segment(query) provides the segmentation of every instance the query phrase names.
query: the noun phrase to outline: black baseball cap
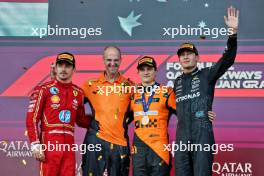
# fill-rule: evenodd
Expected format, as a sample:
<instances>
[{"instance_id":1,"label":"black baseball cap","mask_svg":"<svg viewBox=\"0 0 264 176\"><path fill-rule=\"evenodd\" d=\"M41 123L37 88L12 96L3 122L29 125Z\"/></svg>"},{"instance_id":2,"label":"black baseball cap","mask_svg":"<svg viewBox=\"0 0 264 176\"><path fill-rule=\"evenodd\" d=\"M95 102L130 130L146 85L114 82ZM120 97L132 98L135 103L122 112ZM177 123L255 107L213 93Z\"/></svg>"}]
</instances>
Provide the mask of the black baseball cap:
<instances>
[{"instance_id":1,"label":"black baseball cap","mask_svg":"<svg viewBox=\"0 0 264 176\"><path fill-rule=\"evenodd\" d=\"M156 70L157 68L156 62L153 57L147 56L142 57L141 59L139 59L137 68L138 70L141 66L146 65L152 67L154 67Z\"/></svg>"},{"instance_id":2,"label":"black baseball cap","mask_svg":"<svg viewBox=\"0 0 264 176\"><path fill-rule=\"evenodd\" d=\"M74 66L75 68L75 59L73 54L66 52L62 53L61 53L57 55L56 63L63 61L64 61Z\"/></svg>"},{"instance_id":3,"label":"black baseball cap","mask_svg":"<svg viewBox=\"0 0 264 176\"><path fill-rule=\"evenodd\" d=\"M198 51L195 46L194 44L190 43L185 43L181 44L179 49L178 49L177 53L178 57L182 52L187 50L190 51L194 52L197 56L198 55Z\"/></svg>"}]
</instances>

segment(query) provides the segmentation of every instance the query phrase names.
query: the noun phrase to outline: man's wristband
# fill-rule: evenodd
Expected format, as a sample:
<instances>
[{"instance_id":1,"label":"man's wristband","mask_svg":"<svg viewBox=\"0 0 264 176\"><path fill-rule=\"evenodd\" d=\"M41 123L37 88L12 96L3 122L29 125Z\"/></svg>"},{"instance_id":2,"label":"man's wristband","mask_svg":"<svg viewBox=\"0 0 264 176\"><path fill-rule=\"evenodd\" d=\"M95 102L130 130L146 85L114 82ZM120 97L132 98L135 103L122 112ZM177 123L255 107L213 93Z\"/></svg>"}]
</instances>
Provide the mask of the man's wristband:
<instances>
[{"instance_id":1,"label":"man's wristband","mask_svg":"<svg viewBox=\"0 0 264 176\"><path fill-rule=\"evenodd\" d=\"M41 144L39 143L31 143L31 151L35 151L36 149L39 150L40 150L41 146Z\"/></svg>"}]
</instances>

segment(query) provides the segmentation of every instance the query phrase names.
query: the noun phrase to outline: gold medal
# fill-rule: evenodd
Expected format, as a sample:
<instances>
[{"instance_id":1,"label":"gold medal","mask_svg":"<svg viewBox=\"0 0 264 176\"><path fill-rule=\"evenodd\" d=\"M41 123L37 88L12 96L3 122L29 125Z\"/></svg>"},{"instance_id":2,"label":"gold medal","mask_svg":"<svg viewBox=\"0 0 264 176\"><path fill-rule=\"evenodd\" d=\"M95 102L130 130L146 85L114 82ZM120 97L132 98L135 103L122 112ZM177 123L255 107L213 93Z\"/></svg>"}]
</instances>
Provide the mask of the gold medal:
<instances>
[{"instance_id":1,"label":"gold medal","mask_svg":"<svg viewBox=\"0 0 264 176\"><path fill-rule=\"evenodd\" d=\"M149 117L146 115L144 115L142 119L142 123L143 125L147 125L149 122Z\"/></svg>"}]
</instances>

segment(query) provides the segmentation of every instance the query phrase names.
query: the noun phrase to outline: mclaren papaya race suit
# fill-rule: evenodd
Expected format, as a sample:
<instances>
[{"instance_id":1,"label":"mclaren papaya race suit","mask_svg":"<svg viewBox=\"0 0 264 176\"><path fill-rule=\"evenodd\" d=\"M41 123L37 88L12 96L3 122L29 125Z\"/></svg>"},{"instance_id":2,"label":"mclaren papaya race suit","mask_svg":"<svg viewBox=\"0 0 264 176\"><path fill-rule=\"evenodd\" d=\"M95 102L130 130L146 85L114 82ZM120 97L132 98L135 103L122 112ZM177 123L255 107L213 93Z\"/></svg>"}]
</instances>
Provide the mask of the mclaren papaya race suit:
<instances>
[{"instance_id":1,"label":"mclaren papaya race suit","mask_svg":"<svg viewBox=\"0 0 264 176\"><path fill-rule=\"evenodd\" d=\"M89 144L100 145L100 150L88 151L83 155L82 162L83 176L101 176L105 174L112 176L128 176L129 172L130 156L130 152L128 143L127 124L127 119L131 93L118 90L114 91L114 88L121 88L132 85L132 82L125 78L120 73L118 78L112 83L106 80L104 72L97 79L86 81L83 86L84 92L92 111L93 117L90 128L87 132L84 140L84 144L89 145ZM107 91L105 90L112 88L112 91Z\"/></svg>"},{"instance_id":2,"label":"mclaren papaya race suit","mask_svg":"<svg viewBox=\"0 0 264 176\"><path fill-rule=\"evenodd\" d=\"M75 176L75 153L72 149L74 142L74 128L75 122L80 126L88 128L90 121L85 115L84 107L83 103L84 97L83 91L78 87L71 83L62 83L56 80L53 80L35 88L31 94L30 99L30 103L28 109L26 123L29 139L32 146L39 144L45 144L44 154L46 160L40 163L40 175L49 176ZM68 146L64 149L59 147L59 144L65 144ZM41 130L38 129L39 121Z\"/></svg>"},{"instance_id":3,"label":"mclaren papaya race suit","mask_svg":"<svg viewBox=\"0 0 264 176\"><path fill-rule=\"evenodd\" d=\"M170 152L164 148L169 144L168 133L168 128L169 118L171 114L175 112L176 107L175 100L175 94L172 88L168 88L157 83L151 86L156 86L155 91L144 93L143 94L137 91L134 94L131 99L131 110L133 111L135 131L132 149L131 148L132 157L133 175L136 176L166 176L170 174L171 162ZM144 107L144 101L149 102L147 111ZM146 99L145 101L142 99Z\"/></svg>"},{"instance_id":4,"label":"mclaren papaya race suit","mask_svg":"<svg viewBox=\"0 0 264 176\"><path fill-rule=\"evenodd\" d=\"M230 36L227 42L227 46L222 56L217 63L210 67L202 69L195 69L192 73L184 74L184 73L175 80L174 89L176 93L176 100L178 121L176 135L176 141L177 145L184 144L199 144L212 146L215 142L213 133L212 124L209 120L207 112L212 110L212 106L214 95L214 89L217 81L233 64L236 56L237 46L237 36L235 34ZM190 150L182 151L177 150L175 154L175 160L176 176L208 176L212 175L213 151L204 150L204 151L199 150L195 151Z\"/></svg>"}]
</instances>

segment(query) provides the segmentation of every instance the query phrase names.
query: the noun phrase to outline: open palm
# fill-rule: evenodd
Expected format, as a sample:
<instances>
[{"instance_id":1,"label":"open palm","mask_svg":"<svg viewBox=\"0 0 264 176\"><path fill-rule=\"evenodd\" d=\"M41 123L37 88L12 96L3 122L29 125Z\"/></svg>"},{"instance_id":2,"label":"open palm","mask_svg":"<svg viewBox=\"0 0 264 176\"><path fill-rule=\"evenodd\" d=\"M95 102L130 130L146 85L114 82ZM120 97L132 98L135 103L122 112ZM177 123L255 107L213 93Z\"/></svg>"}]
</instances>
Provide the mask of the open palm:
<instances>
[{"instance_id":1,"label":"open palm","mask_svg":"<svg viewBox=\"0 0 264 176\"><path fill-rule=\"evenodd\" d=\"M227 10L227 16L224 16L225 24L230 28L236 29L236 30L238 29L239 17L239 10L238 10L235 8L231 6L231 8L230 6Z\"/></svg>"}]
</instances>

